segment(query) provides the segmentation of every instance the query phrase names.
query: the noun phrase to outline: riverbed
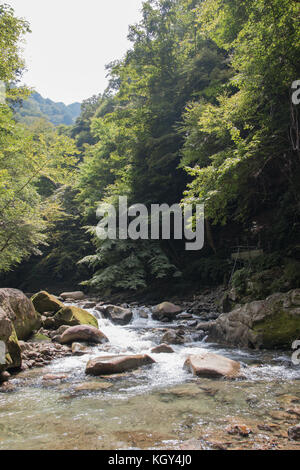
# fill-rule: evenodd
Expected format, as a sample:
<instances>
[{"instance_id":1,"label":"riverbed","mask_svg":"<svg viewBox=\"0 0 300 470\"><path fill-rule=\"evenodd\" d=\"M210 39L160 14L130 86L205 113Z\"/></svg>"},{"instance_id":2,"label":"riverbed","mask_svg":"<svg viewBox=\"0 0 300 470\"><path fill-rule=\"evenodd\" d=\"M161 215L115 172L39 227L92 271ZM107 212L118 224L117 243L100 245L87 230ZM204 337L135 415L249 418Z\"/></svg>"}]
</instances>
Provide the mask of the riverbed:
<instances>
[{"instance_id":1,"label":"riverbed","mask_svg":"<svg viewBox=\"0 0 300 470\"><path fill-rule=\"evenodd\" d=\"M140 318L140 307L135 307L133 321L128 326L116 326L93 309L87 309L98 318L99 328L109 339L109 344L89 347L89 353L79 357L72 356L55 360L47 367L22 372L11 380L14 390L8 393L0 393L0 449L198 449L233 449L238 448L261 449L300 448L299 443L288 440L288 427L300 423L300 367L293 366L289 355L284 353L260 352L223 348L218 345L207 343L205 338L199 342L187 332L185 345L172 345L174 354L153 354L149 351L160 342L165 328L177 326L152 320L149 310L143 306L143 312L148 311L149 318ZM182 367L188 354L196 354L205 349L241 362L245 378L233 381L195 378ZM110 354L136 354L149 353L156 362L153 366L116 376L91 378L85 375L85 366L90 358ZM66 377L56 380L44 381L43 377L48 374ZM81 390L83 384L90 384L90 390ZM237 426L246 430L242 434Z\"/></svg>"}]
</instances>

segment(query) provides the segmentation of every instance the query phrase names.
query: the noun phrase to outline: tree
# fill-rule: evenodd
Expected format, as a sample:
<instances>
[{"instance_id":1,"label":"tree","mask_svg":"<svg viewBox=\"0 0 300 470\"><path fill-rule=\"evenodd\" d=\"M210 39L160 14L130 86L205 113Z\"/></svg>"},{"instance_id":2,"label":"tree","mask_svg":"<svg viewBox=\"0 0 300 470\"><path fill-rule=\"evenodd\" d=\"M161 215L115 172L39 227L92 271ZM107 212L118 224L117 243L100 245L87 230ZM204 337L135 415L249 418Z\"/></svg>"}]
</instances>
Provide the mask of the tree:
<instances>
[{"instance_id":1,"label":"tree","mask_svg":"<svg viewBox=\"0 0 300 470\"><path fill-rule=\"evenodd\" d=\"M230 73L225 58L225 54L211 40L203 39L196 27L196 2L188 0L172 1L146 1L143 6L143 18L141 23L130 28L129 37L133 45L124 60L110 65L110 87L107 93L108 101L100 107L92 120L91 129L97 143L86 147L84 160L80 168L79 185L79 198L91 222L100 201L114 203L118 200L118 195L127 195L130 203L167 203L171 204L179 202L188 179L179 164L184 138L180 129L182 114L188 101L195 96L204 96L207 101L215 101L215 93L221 90ZM151 279L179 275L175 265L179 259L173 250L159 243L136 243L133 251L133 244L118 240L113 245L114 256L108 257L107 243L95 240L96 256L84 259L93 266L99 268L91 281L91 285L103 287L106 277L115 286L138 288L146 285ZM161 268L151 274L145 252L152 253L150 257ZM165 260L166 269L162 269L161 259ZM140 275L136 280L133 270Z\"/></svg>"},{"instance_id":2,"label":"tree","mask_svg":"<svg viewBox=\"0 0 300 470\"><path fill-rule=\"evenodd\" d=\"M71 139L65 136L57 134L52 127L42 121L35 123L31 129L15 123L12 112L7 104L0 104L0 271L5 272L30 255L39 253L39 247L46 242L46 229L50 229L52 221L60 210L59 205L51 197L59 184L65 184L74 170L76 150ZM12 82L19 78L24 64L19 54L19 42L25 33L29 31L27 23L14 17L13 11L9 6L0 5L0 26L1 30L0 43L0 78L7 83L8 99L28 94L27 90L20 90L11 86Z\"/></svg>"},{"instance_id":3,"label":"tree","mask_svg":"<svg viewBox=\"0 0 300 470\"><path fill-rule=\"evenodd\" d=\"M291 139L291 116L295 111L291 106L290 93L291 85L298 73L297 65L300 41L299 4L287 0L249 0L242 2L234 0L205 0L200 6L198 12L199 26L205 36L227 51L234 74L226 91L217 97L217 103L194 102L186 109L184 129L187 135L184 147L182 162L193 179L183 201L195 200L206 203L206 214L215 223L225 224L237 219L250 228L255 225L255 217L261 212L276 205L278 211L275 222L285 219L288 226L291 215L299 205L299 150L293 147ZM287 242L288 234L286 230L276 236Z\"/></svg>"}]
</instances>

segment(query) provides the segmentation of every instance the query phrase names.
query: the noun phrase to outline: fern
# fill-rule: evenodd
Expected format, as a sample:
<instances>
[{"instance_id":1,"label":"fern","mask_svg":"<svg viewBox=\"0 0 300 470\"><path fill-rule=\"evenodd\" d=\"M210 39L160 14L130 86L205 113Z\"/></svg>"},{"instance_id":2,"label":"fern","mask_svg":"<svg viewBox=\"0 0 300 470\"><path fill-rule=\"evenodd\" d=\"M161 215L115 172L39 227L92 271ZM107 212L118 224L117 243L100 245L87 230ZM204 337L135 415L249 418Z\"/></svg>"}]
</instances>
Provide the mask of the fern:
<instances>
[{"instance_id":1,"label":"fern","mask_svg":"<svg viewBox=\"0 0 300 470\"><path fill-rule=\"evenodd\" d=\"M96 247L96 254L82 259L79 263L86 264L90 267L94 268L95 271L91 279L84 281L82 284L96 289L100 291L110 289L136 290L147 287L153 280L165 278L179 277L181 274L175 265L171 264L168 258L162 250L159 243L151 241L113 240L108 240L102 241L94 239Z\"/></svg>"}]
</instances>

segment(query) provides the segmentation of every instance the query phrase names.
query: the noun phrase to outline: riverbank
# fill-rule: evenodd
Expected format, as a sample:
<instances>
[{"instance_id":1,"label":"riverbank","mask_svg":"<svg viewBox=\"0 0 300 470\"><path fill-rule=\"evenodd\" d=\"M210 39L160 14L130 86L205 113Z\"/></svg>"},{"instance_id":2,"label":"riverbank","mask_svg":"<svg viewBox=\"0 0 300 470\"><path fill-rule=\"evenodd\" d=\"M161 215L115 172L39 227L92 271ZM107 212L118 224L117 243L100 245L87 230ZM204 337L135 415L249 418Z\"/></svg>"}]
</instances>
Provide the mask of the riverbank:
<instances>
[{"instance_id":1,"label":"riverbank","mask_svg":"<svg viewBox=\"0 0 300 470\"><path fill-rule=\"evenodd\" d=\"M117 325L95 308L99 303L99 298L88 298L71 302L78 307L85 306L86 310L97 318L99 329L110 340L106 344L96 344L80 343L87 349L79 355L72 353L72 345L64 346L67 356L55 357L49 363L27 369L11 377L8 383L0 388L0 410L1 421L0 434L1 449L243 449L300 449L297 431L300 413L300 395L299 391L300 369L292 365L289 353L268 351L258 351L221 346L211 342L197 329L198 322L213 315L220 316L211 297L206 296L201 299L192 300L190 306L195 312L188 312L189 307L182 306L183 312L174 321L160 321L152 318L152 306L125 304L121 307L132 311L132 318L127 325ZM200 354L209 352L240 362L244 377L235 380L195 377L183 367L188 356ZM122 373L92 377L85 374L85 368L91 359L108 356L147 354L153 358L155 364ZM174 353L153 353L152 349L162 343L167 332L175 332L183 340L176 344L169 344ZM49 343L41 341L40 345L49 347Z\"/></svg>"}]
</instances>

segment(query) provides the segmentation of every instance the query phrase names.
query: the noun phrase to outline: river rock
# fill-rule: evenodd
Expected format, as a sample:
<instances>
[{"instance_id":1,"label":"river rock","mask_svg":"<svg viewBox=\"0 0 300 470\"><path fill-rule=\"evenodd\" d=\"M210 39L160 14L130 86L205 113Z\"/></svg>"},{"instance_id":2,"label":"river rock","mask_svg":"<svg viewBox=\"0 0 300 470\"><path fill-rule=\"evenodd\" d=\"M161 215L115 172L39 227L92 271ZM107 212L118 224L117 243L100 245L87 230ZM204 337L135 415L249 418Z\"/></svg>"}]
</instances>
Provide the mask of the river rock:
<instances>
[{"instance_id":1,"label":"river rock","mask_svg":"<svg viewBox=\"0 0 300 470\"><path fill-rule=\"evenodd\" d=\"M300 441L300 424L298 424L298 425L290 427L288 430L288 435L290 440Z\"/></svg>"},{"instance_id":2,"label":"river rock","mask_svg":"<svg viewBox=\"0 0 300 470\"><path fill-rule=\"evenodd\" d=\"M66 330L70 328L70 327L66 325L62 325L53 333L60 335L62 335Z\"/></svg>"},{"instance_id":3,"label":"river rock","mask_svg":"<svg viewBox=\"0 0 300 470\"><path fill-rule=\"evenodd\" d=\"M138 311L138 313L140 317L140 318L147 319L149 318L149 315L147 311L143 309L142 309Z\"/></svg>"},{"instance_id":4,"label":"river rock","mask_svg":"<svg viewBox=\"0 0 300 470\"><path fill-rule=\"evenodd\" d=\"M85 346L79 343L74 342L72 345L72 354L75 356L81 356L90 353L89 349Z\"/></svg>"},{"instance_id":5,"label":"river rock","mask_svg":"<svg viewBox=\"0 0 300 470\"><path fill-rule=\"evenodd\" d=\"M19 290L5 288L0 290L0 306L3 310L8 318L12 321L16 333L19 340L25 340L29 338L33 331L40 328L41 324L41 316L36 311L31 301L26 297L24 293Z\"/></svg>"},{"instance_id":6,"label":"river rock","mask_svg":"<svg viewBox=\"0 0 300 470\"><path fill-rule=\"evenodd\" d=\"M92 326L86 325L80 325L78 326L70 327L61 335L60 342L62 344L70 344L76 341L81 341L85 342L102 344L103 343L108 342L108 338L98 329Z\"/></svg>"},{"instance_id":7,"label":"river rock","mask_svg":"<svg viewBox=\"0 0 300 470\"><path fill-rule=\"evenodd\" d=\"M41 324L41 316L36 312L32 303L20 290L4 288L4 289L0 289L0 339L5 348L5 357L3 363L0 364L0 372L4 371L7 369L19 369L22 365L22 361L21 350L19 345L18 338L22 340L28 338L34 330L39 328Z\"/></svg>"},{"instance_id":8,"label":"river rock","mask_svg":"<svg viewBox=\"0 0 300 470\"><path fill-rule=\"evenodd\" d=\"M195 376L213 378L221 378L221 377L233 379L237 378L241 376L240 367L240 363L219 355L213 353L205 352L202 354L194 355L190 355L187 359L183 367L195 375Z\"/></svg>"},{"instance_id":9,"label":"river rock","mask_svg":"<svg viewBox=\"0 0 300 470\"><path fill-rule=\"evenodd\" d=\"M182 308L172 303L168 302L164 302L152 308L152 317L154 320L163 321L172 321L176 319L177 315L181 313L182 312Z\"/></svg>"},{"instance_id":10,"label":"river rock","mask_svg":"<svg viewBox=\"0 0 300 470\"><path fill-rule=\"evenodd\" d=\"M0 340L2 343L0 344L1 350L0 373L5 370L9 368L18 367L21 365L21 352L20 348L15 331L12 321L7 316L6 312L0 307Z\"/></svg>"},{"instance_id":11,"label":"river rock","mask_svg":"<svg viewBox=\"0 0 300 470\"><path fill-rule=\"evenodd\" d=\"M106 305L108 306L103 306L100 311L105 317L109 319L115 324L120 325L124 325L122 326L129 324L132 319L133 315L132 311L129 309L127 309L120 307L112 305Z\"/></svg>"},{"instance_id":12,"label":"river rock","mask_svg":"<svg viewBox=\"0 0 300 470\"><path fill-rule=\"evenodd\" d=\"M222 314L215 322L211 322L209 333L209 339L222 341L227 344L248 348L265 349L280 349L282 348L291 349L292 342L300 337L300 288L286 293L278 293L271 296L265 300L252 302L238 307L228 314Z\"/></svg>"},{"instance_id":13,"label":"river rock","mask_svg":"<svg viewBox=\"0 0 300 470\"><path fill-rule=\"evenodd\" d=\"M86 374L95 376L117 374L132 370L137 369L142 366L152 364L156 362L148 355L131 355L123 356L108 356L100 357L93 359L89 361L86 367Z\"/></svg>"},{"instance_id":14,"label":"river rock","mask_svg":"<svg viewBox=\"0 0 300 470\"><path fill-rule=\"evenodd\" d=\"M177 319L182 320L188 320L193 319L193 315L189 313L182 313L177 315Z\"/></svg>"},{"instance_id":15,"label":"river rock","mask_svg":"<svg viewBox=\"0 0 300 470\"><path fill-rule=\"evenodd\" d=\"M98 321L93 315L86 311L77 307L71 306L66 306L57 312L54 317L57 327L64 325L72 326L83 325L91 325L98 329Z\"/></svg>"},{"instance_id":16,"label":"river rock","mask_svg":"<svg viewBox=\"0 0 300 470\"><path fill-rule=\"evenodd\" d=\"M42 380L46 382L53 381L58 381L66 379L68 377L65 375L60 375L48 374L44 376L43 376Z\"/></svg>"},{"instance_id":17,"label":"river rock","mask_svg":"<svg viewBox=\"0 0 300 470\"><path fill-rule=\"evenodd\" d=\"M25 343L20 341L20 345L22 353L22 370L33 367L49 364L52 360L60 357L64 357L71 354L70 348L59 344L47 343L40 342L36 343L29 342Z\"/></svg>"},{"instance_id":18,"label":"river rock","mask_svg":"<svg viewBox=\"0 0 300 470\"><path fill-rule=\"evenodd\" d=\"M210 321L206 322L198 322L196 328L197 331L206 331L204 332L210 331L215 324L215 322L211 322Z\"/></svg>"},{"instance_id":19,"label":"river rock","mask_svg":"<svg viewBox=\"0 0 300 470\"><path fill-rule=\"evenodd\" d=\"M81 384L76 386L74 390L77 392L94 392L104 390L106 390L112 387L114 385L109 382L105 382L103 381L101 382L89 382Z\"/></svg>"},{"instance_id":20,"label":"river rock","mask_svg":"<svg viewBox=\"0 0 300 470\"><path fill-rule=\"evenodd\" d=\"M65 300L67 300L68 299L78 301L76 300L81 300L85 299L85 294L81 291L77 291L73 292L65 292L61 294L60 295L61 298Z\"/></svg>"},{"instance_id":21,"label":"river rock","mask_svg":"<svg viewBox=\"0 0 300 470\"><path fill-rule=\"evenodd\" d=\"M52 340L54 342L60 342L56 340L58 339L56 338L60 338L63 333L69 328L71 327L67 325L61 325L59 328L54 331L50 331L48 332L49 336Z\"/></svg>"},{"instance_id":22,"label":"river rock","mask_svg":"<svg viewBox=\"0 0 300 470\"><path fill-rule=\"evenodd\" d=\"M181 331L171 330L169 330L163 335L162 340L163 343L172 344L184 344L185 340L184 335Z\"/></svg>"},{"instance_id":23,"label":"river rock","mask_svg":"<svg viewBox=\"0 0 300 470\"><path fill-rule=\"evenodd\" d=\"M54 314L59 311L63 306L64 308L64 304L61 302L54 296L45 291L41 291L33 296L31 300L37 312L41 314L45 313L46 312L50 312Z\"/></svg>"},{"instance_id":24,"label":"river rock","mask_svg":"<svg viewBox=\"0 0 300 470\"><path fill-rule=\"evenodd\" d=\"M174 351L172 347L164 343L160 345L153 348L151 351L153 353L159 354L160 353L174 353Z\"/></svg>"},{"instance_id":25,"label":"river rock","mask_svg":"<svg viewBox=\"0 0 300 470\"><path fill-rule=\"evenodd\" d=\"M8 373L10 372L4 371L0 373L0 384L6 382L10 379L11 375Z\"/></svg>"},{"instance_id":26,"label":"river rock","mask_svg":"<svg viewBox=\"0 0 300 470\"><path fill-rule=\"evenodd\" d=\"M51 330L56 328L56 323L54 318L52 317L46 317L42 322L43 329L44 328L48 330L49 329Z\"/></svg>"},{"instance_id":27,"label":"river rock","mask_svg":"<svg viewBox=\"0 0 300 470\"><path fill-rule=\"evenodd\" d=\"M93 301L88 301L90 302L85 302L82 306L83 309L91 309L96 307L97 303Z\"/></svg>"},{"instance_id":28,"label":"river rock","mask_svg":"<svg viewBox=\"0 0 300 470\"><path fill-rule=\"evenodd\" d=\"M249 427L244 424L231 424L226 428L226 432L231 435L235 435L237 434L243 437L248 437L252 432L252 431Z\"/></svg>"},{"instance_id":29,"label":"river rock","mask_svg":"<svg viewBox=\"0 0 300 470\"><path fill-rule=\"evenodd\" d=\"M0 393L7 393L14 392L15 390L15 386L9 382L5 382L1 384L0 385Z\"/></svg>"}]
</instances>

